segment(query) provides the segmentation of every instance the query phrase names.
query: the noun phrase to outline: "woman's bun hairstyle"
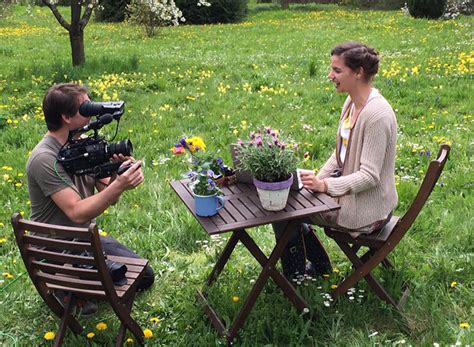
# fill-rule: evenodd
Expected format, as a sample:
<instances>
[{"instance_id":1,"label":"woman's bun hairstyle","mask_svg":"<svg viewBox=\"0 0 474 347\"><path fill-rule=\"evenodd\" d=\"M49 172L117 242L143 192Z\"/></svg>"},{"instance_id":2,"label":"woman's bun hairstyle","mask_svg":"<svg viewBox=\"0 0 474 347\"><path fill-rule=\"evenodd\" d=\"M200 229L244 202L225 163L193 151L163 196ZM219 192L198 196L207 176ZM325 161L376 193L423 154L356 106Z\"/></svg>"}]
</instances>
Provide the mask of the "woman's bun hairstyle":
<instances>
[{"instance_id":1,"label":"woman's bun hairstyle","mask_svg":"<svg viewBox=\"0 0 474 347\"><path fill-rule=\"evenodd\" d=\"M364 73L364 77L366 81L371 81L378 71L379 65L379 57L377 52L372 48L364 44L357 42L346 42L335 47L331 52L331 56L335 55L343 58L345 64L354 71L358 71L362 66Z\"/></svg>"}]
</instances>

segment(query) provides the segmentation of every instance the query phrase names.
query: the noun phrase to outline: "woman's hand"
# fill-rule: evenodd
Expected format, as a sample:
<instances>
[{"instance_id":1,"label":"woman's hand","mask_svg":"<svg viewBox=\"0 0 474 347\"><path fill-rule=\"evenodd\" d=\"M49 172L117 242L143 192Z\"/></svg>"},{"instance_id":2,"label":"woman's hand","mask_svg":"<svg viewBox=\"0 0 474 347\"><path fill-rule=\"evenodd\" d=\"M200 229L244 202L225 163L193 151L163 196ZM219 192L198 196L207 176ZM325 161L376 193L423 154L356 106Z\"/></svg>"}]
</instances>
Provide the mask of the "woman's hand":
<instances>
[{"instance_id":1,"label":"woman's hand","mask_svg":"<svg viewBox=\"0 0 474 347\"><path fill-rule=\"evenodd\" d=\"M316 176L313 170L299 170L299 172L300 180L303 185L303 187L308 189L314 192L327 192L327 187L324 181L316 177Z\"/></svg>"}]
</instances>

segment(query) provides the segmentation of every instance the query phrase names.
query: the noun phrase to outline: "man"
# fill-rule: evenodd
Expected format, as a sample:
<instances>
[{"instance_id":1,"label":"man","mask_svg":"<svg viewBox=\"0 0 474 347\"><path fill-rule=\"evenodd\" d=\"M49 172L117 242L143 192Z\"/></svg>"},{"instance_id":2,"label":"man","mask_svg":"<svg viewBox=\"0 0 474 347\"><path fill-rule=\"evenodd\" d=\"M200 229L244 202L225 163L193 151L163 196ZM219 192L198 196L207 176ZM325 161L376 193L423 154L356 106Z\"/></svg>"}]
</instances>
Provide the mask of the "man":
<instances>
[{"instance_id":1,"label":"man","mask_svg":"<svg viewBox=\"0 0 474 347\"><path fill-rule=\"evenodd\" d=\"M58 153L63 145L67 142L69 131L89 124L90 119L79 114L79 106L84 102L90 100L86 88L77 84L67 83L55 85L48 90L43 101L43 110L48 131L44 137L33 150L27 164L28 188L31 204L31 220L45 223L75 227L86 227L107 208L118 201L123 192L135 188L144 181L140 160L136 162L120 176L115 175L109 178L97 180L89 176L80 176L68 175L61 164L57 160ZM101 241L104 252L109 255L113 255L140 258L135 253L114 239L108 237L100 236ZM139 291L149 288L154 283L154 272L148 265L143 278L139 285ZM88 303L90 313L97 310L96 304ZM114 155L113 160L124 160L123 155ZM130 165L133 158L129 158L121 165Z\"/></svg>"}]
</instances>

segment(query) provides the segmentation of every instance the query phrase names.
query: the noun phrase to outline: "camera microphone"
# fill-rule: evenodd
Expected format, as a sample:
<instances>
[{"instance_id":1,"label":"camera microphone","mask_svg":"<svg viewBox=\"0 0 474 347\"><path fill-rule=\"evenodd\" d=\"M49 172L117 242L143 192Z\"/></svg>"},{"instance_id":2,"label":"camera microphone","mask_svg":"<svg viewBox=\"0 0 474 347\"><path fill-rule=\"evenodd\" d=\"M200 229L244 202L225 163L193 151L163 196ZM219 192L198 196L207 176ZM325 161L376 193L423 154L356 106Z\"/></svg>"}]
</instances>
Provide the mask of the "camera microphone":
<instances>
[{"instance_id":1,"label":"camera microphone","mask_svg":"<svg viewBox=\"0 0 474 347\"><path fill-rule=\"evenodd\" d=\"M111 123L113 120L113 116L110 114L104 114L104 115L100 117L96 120L83 127L76 130L78 132L83 133L81 132L86 132L90 130L95 130L99 129L104 125Z\"/></svg>"}]
</instances>

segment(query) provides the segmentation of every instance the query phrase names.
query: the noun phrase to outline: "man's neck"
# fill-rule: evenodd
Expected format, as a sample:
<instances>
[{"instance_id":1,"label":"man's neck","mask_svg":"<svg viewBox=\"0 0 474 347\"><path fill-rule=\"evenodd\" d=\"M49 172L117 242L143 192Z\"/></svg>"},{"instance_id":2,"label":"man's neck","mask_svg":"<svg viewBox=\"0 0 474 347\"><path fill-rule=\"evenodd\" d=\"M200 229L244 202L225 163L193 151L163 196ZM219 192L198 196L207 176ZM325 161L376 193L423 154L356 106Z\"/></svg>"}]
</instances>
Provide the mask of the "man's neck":
<instances>
[{"instance_id":1,"label":"man's neck","mask_svg":"<svg viewBox=\"0 0 474 347\"><path fill-rule=\"evenodd\" d=\"M69 130L65 127L62 128L56 131L52 131L50 130L45 134L55 138L61 145L64 145L67 141L68 140Z\"/></svg>"}]
</instances>

